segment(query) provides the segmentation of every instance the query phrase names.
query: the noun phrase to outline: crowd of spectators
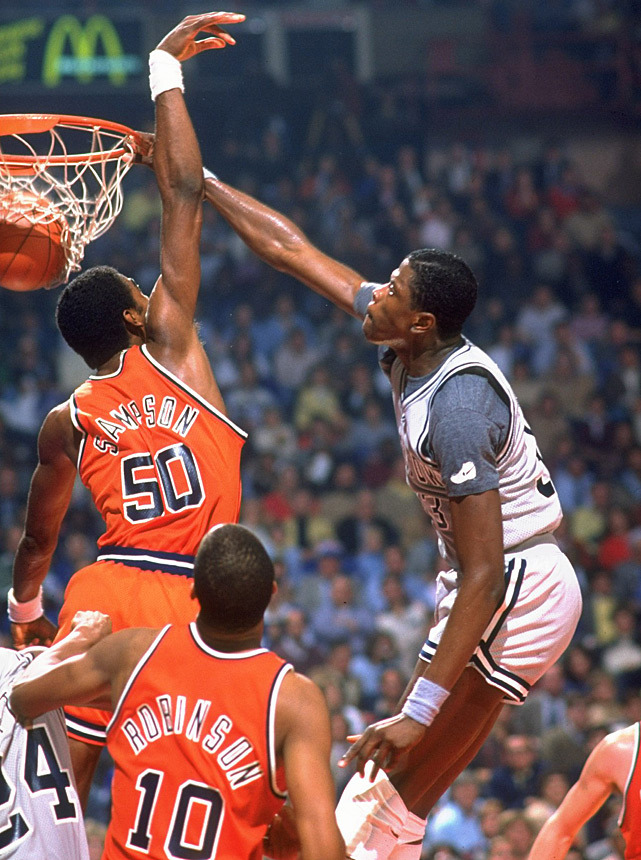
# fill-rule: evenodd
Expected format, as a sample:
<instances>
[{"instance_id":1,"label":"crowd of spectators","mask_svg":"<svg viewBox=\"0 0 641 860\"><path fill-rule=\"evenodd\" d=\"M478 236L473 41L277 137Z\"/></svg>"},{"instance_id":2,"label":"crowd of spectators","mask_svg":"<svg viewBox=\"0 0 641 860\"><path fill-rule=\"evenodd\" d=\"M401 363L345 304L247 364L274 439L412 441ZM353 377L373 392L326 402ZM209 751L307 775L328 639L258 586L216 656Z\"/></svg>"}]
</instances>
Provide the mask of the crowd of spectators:
<instances>
[{"instance_id":1,"label":"crowd of spectators","mask_svg":"<svg viewBox=\"0 0 641 860\"><path fill-rule=\"evenodd\" d=\"M511 381L552 474L566 516L557 536L577 567L584 595L584 610L575 640L562 661L547 673L522 708L507 708L483 749L432 818L425 844L426 858L478 860L523 860L539 823L554 810L591 749L607 730L641 718L641 639L641 256L635 229L587 183L561 141L550 141L528 160L517 159L510 140L484 148L457 140L445 147L423 149L401 102L380 98L381 133L366 148L356 93L344 86L340 103L318 106L300 152L292 147L293 132L283 116L270 116L255 139L229 136L218 153L204 153L209 167L289 215L322 248L375 281L383 281L409 250L432 245L459 253L479 276L480 299L465 334L490 354ZM241 521L261 537L275 561L279 587L267 614L265 643L321 684L330 707L334 740L332 756L338 792L350 774L335 766L352 735L373 719L392 715L432 618L435 579L441 565L430 525L405 480L387 383L356 321L255 259L209 206L204 210L200 328L231 418L250 433L242 460L243 498ZM24 295L2 291L0 298L0 588L6 596L42 419L87 373L62 344L54 326L55 291ZM150 290L158 271L159 203L152 174L139 167L128 178L125 208L111 230L87 249L86 264L109 262ZM69 575L95 557L95 540L102 526L83 487L77 486L45 587L49 616L55 617ZM573 860L620 857L611 806L584 831ZM92 815L105 818L109 776L94 792ZM394 129L413 130L394 144Z\"/></svg>"}]
</instances>

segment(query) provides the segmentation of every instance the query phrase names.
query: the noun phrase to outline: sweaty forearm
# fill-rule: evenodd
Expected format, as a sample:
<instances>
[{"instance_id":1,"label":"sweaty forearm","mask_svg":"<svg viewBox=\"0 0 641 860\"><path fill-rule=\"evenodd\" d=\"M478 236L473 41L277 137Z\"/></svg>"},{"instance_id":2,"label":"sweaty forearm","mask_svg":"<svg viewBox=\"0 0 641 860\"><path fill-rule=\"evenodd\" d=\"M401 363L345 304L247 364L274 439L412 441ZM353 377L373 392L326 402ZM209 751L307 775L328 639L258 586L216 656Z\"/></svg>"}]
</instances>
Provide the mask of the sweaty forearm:
<instances>
[{"instance_id":1,"label":"sweaty forearm","mask_svg":"<svg viewBox=\"0 0 641 860\"><path fill-rule=\"evenodd\" d=\"M205 181L205 195L208 200L257 256L273 267L294 275L299 275L294 259L304 248L310 244L300 229L284 216L247 195L229 186L217 179L208 177Z\"/></svg>"},{"instance_id":2,"label":"sweaty forearm","mask_svg":"<svg viewBox=\"0 0 641 860\"><path fill-rule=\"evenodd\" d=\"M14 561L13 570L13 581L14 597L21 602L29 601L35 597L48 572L53 554L55 545L45 545L25 533L20 541Z\"/></svg>"},{"instance_id":3,"label":"sweaty forearm","mask_svg":"<svg viewBox=\"0 0 641 860\"><path fill-rule=\"evenodd\" d=\"M154 154L154 167L161 196L165 202L177 197L188 197L195 201L201 199L203 182L200 149L187 110L182 93L177 88L160 94L156 101L156 128Z\"/></svg>"}]
</instances>

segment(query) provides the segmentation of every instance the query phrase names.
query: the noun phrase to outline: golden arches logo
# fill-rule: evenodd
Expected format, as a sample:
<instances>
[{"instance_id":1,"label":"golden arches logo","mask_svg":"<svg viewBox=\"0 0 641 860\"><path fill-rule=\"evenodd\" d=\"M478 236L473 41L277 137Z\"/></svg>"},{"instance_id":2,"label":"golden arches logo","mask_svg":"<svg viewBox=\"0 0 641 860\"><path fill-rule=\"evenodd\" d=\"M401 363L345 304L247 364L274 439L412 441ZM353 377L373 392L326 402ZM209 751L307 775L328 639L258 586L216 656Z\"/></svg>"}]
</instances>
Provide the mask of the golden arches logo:
<instances>
[{"instance_id":1,"label":"golden arches logo","mask_svg":"<svg viewBox=\"0 0 641 860\"><path fill-rule=\"evenodd\" d=\"M53 87L59 84L63 76L74 76L79 83L88 83L97 75L106 75L114 86L119 86L125 83L132 64L128 61L136 59L125 56L117 30L111 20L103 15L93 15L83 23L72 15L63 15L56 19L48 35L43 60L42 80L46 86ZM99 42L102 46L103 53L99 57L96 53ZM68 44L71 53L65 53Z\"/></svg>"}]
</instances>

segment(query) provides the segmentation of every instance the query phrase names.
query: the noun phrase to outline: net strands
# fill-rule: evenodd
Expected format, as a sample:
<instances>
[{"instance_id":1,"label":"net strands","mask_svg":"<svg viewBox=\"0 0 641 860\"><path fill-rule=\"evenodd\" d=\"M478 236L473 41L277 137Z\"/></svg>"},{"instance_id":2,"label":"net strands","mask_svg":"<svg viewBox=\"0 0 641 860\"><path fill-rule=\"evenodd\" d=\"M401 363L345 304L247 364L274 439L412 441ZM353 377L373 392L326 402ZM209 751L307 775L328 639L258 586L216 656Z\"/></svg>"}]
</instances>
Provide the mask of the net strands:
<instances>
[{"instance_id":1,"label":"net strands","mask_svg":"<svg viewBox=\"0 0 641 860\"><path fill-rule=\"evenodd\" d=\"M115 130L97 125L58 121L53 127L32 134L0 131L0 217L5 217L7 205L34 223L45 223L63 218L62 243L68 260L64 278L68 279L70 273L79 270L86 245L108 229L122 209L123 199L121 181L133 163L135 153L133 139L123 130ZM31 195L35 195L47 205L33 208ZM24 206L20 205L20 192L24 192ZM8 202L3 213L2 198Z\"/></svg>"}]
</instances>

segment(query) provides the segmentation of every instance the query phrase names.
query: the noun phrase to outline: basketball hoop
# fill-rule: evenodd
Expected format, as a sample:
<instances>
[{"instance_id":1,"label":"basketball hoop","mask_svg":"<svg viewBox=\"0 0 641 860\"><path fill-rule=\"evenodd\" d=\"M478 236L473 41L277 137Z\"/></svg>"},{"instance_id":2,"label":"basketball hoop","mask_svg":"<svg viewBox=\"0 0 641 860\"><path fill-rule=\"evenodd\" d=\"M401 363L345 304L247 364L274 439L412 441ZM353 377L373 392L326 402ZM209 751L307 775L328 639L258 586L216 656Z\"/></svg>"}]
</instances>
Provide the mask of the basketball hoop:
<instances>
[{"instance_id":1,"label":"basketball hoop","mask_svg":"<svg viewBox=\"0 0 641 860\"><path fill-rule=\"evenodd\" d=\"M44 219L57 219L63 227L60 240L66 259L66 267L55 283L67 282L71 272L79 270L86 245L108 230L122 208L123 200L121 182L133 163L140 138L136 132L125 126L104 120L64 115L0 115L0 218L6 218L8 212L39 224ZM46 206L32 207L33 197L46 202Z\"/></svg>"}]
</instances>

